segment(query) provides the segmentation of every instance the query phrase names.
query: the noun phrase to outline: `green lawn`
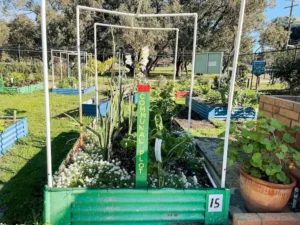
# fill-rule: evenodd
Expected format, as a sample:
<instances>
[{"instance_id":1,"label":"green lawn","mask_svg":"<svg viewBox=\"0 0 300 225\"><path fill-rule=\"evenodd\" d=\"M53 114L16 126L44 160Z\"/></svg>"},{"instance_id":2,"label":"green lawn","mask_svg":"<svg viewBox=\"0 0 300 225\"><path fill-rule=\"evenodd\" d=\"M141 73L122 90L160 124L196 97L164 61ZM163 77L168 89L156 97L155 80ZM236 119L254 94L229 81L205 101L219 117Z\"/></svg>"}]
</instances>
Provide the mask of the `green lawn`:
<instances>
[{"instance_id":1,"label":"green lawn","mask_svg":"<svg viewBox=\"0 0 300 225\"><path fill-rule=\"evenodd\" d=\"M13 110L17 110L19 116L24 116L28 118L29 130L29 136L21 140L5 154L1 157L0 170L0 213L4 208L5 214L0 221L9 224L18 224L27 222L32 225L33 217L42 218L43 208L43 189L47 181L46 172L46 150L45 146L46 142L45 130L44 107L44 96L43 92L36 92L32 94L20 95L0 95L0 115L11 115ZM70 120L60 114L78 108L78 96L66 96L50 94L51 116L51 127L52 149L53 171L57 170L60 164L79 136L78 129ZM93 94L83 96L83 100L89 99ZM73 115L78 116L78 109L73 112L68 112ZM85 118L85 123L89 122L92 118Z\"/></svg>"}]
</instances>

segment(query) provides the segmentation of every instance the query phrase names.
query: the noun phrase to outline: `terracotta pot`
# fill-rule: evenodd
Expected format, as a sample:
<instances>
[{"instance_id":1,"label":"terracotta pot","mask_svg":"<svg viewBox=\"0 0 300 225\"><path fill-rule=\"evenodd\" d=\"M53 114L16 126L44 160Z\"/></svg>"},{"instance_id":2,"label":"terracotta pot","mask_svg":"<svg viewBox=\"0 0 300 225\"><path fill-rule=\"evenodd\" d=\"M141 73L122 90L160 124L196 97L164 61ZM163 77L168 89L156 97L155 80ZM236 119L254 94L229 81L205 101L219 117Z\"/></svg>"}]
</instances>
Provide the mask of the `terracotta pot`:
<instances>
[{"instance_id":1,"label":"terracotta pot","mask_svg":"<svg viewBox=\"0 0 300 225\"><path fill-rule=\"evenodd\" d=\"M289 175L286 175L291 179L292 183L287 185L280 184L276 184L265 181L256 178L246 173L242 168L240 171L240 185L241 191L245 204L246 208L251 212L258 213L266 213L281 212L286 205L290 197L294 187L296 186L296 179Z\"/></svg>"},{"instance_id":2,"label":"terracotta pot","mask_svg":"<svg viewBox=\"0 0 300 225\"><path fill-rule=\"evenodd\" d=\"M182 98L188 95L189 95L190 92L188 91L176 91L175 95L177 99L178 98Z\"/></svg>"}]
</instances>

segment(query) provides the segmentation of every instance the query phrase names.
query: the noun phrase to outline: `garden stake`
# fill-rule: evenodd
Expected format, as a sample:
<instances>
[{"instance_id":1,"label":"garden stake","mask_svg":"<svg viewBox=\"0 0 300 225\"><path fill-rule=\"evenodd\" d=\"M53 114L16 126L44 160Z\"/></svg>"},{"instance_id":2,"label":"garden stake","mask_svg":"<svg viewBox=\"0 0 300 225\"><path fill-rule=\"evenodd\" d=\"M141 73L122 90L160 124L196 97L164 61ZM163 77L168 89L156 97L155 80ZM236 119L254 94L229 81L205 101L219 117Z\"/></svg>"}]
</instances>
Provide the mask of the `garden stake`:
<instances>
[{"instance_id":1,"label":"garden stake","mask_svg":"<svg viewBox=\"0 0 300 225\"><path fill-rule=\"evenodd\" d=\"M149 114L150 92L150 85L138 85L138 98L137 121L137 135L136 158L136 188L147 188L147 177L148 155L148 142L149 120Z\"/></svg>"}]
</instances>

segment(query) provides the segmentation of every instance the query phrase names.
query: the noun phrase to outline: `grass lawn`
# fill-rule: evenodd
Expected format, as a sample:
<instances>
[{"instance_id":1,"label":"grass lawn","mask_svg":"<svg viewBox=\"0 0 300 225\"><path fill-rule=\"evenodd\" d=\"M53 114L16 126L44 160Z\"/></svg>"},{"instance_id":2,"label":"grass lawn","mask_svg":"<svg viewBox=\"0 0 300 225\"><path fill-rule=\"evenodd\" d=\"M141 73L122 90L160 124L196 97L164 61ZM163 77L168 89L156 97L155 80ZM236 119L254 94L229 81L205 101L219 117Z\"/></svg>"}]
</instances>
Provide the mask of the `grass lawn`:
<instances>
[{"instance_id":1,"label":"grass lawn","mask_svg":"<svg viewBox=\"0 0 300 225\"><path fill-rule=\"evenodd\" d=\"M196 129L191 129L191 134L195 137L215 138L216 138L225 131L226 126L225 121L211 120L211 121L215 126L217 128L210 129L212 128L208 129L204 128L195 130Z\"/></svg>"},{"instance_id":2,"label":"grass lawn","mask_svg":"<svg viewBox=\"0 0 300 225\"><path fill-rule=\"evenodd\" d=\"M45 129L44 106L44 96L43 92L36 92L32 94L20 95L0 95L0 115L11 115L13 110L17 110L17 115L27 117L29 126L29 136L21 140L0 158L1 162L0 167L0 213L4 211L4 217L0 218L0 223L5 222L8 224L22 224L26 222L31 225L35 218L42 218L43 210L43 192L44 186L47 182L46 163L46 142ZM51 122L51 127L53 171L57 170L60 164L79 136L78 129L70 120L65 117L60 115L65 112L78 108L78 96L71 96L55 95L50 92ZM94 94L83 95L83 101L91 98ZM78 115L78 109L74 112L68 112L75 116ZM92 119L90 118L85 118L85 124Z\"/></svg>"}]
</instances>

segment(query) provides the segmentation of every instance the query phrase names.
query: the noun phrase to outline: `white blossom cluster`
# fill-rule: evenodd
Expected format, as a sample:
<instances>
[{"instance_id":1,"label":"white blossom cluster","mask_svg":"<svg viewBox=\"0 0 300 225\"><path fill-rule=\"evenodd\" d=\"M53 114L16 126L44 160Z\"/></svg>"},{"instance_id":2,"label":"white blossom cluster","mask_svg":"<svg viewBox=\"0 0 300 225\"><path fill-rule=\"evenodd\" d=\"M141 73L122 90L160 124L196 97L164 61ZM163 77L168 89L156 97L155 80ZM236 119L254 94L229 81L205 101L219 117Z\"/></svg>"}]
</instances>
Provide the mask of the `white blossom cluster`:
<instances>
[{"instance_id":1,"label":"white blossom cluster","mask_svg":"<svg viewBox=\"0 0 300 225\"><path fill-rule=\"evenodd\" d=\"M140 65L141 71L145 71L146 69L146 67L149 61L149 58L148 60L150 53L149 48L150 47L146 46L142 48L141 55Z\"/></svg>"},{"instance_id":2,"label":"white blossom cluster","mask_svg":"<svg viewBox=\"0 0 300 225\"><path fill-rule=\"evenodd\" d=\"M71 164L64 168L59 174L54 176L54 185L59 188L76 187L108 188L121 188L126 187L130 188L134 186L133 179L134 181L134 175L132 171L130 174L123 168L121 168L121 162L117 159L110 162L103 160L103 156L96 152L85 152L81 151L74 154Z\"/></svg>"},{"instance_id":3,"label":"white blossom cluster","mask_svg":"<svg viewBox=\"0 0 300 225\"><path fill-rule=\"evenodd\" d=\"M202 186L198 183L198 180L196 176L196 175L187 177L183 172L177 173L174 171L169 171L164 177L160 177L159 181L156 177L149 175L148 178L148 183L149 187L154 188L162 187L175 188L198 188ZM160 185L159 182L162 182Z\"/></svg>"}]
</instances>

